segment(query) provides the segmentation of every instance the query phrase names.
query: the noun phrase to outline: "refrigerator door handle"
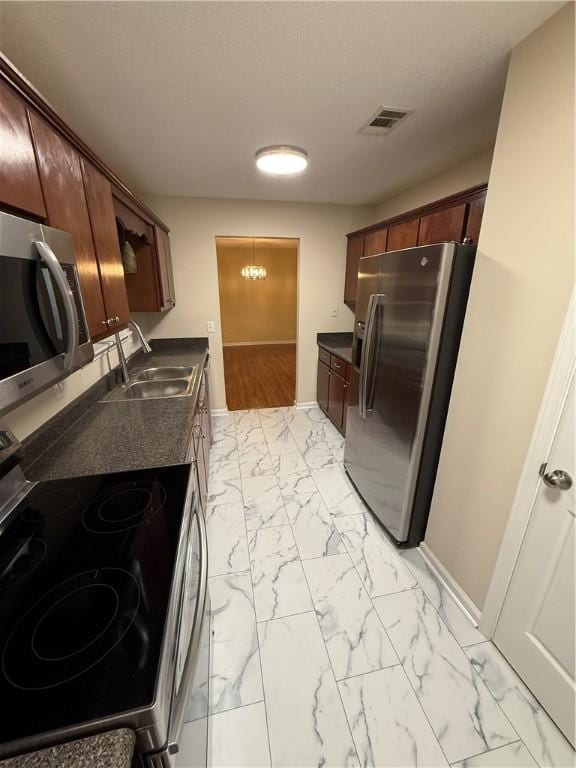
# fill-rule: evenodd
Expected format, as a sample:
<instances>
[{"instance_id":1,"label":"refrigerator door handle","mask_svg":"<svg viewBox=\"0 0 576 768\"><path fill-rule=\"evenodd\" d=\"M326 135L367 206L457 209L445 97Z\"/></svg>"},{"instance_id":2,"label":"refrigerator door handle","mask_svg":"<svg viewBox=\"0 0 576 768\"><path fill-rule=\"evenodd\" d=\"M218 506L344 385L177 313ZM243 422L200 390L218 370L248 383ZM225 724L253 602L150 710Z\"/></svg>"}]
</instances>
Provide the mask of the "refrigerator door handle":
<instances>
[{"instance_id":1,"label":"refrigerator door handle","mask_svg":"<svg viewBox=\"0 0 576 768\"><path fill-rule=\"evenodd\" d=\"M368 301L367 315L360 369L359 392L359 411L361 418L366 419L368 408L368 383L372 378L369 374L368 368L372 355L372 350L376 313L378 305L382 304L385 297L385 294L371 294Z\"/></svg>"}]
</instances>

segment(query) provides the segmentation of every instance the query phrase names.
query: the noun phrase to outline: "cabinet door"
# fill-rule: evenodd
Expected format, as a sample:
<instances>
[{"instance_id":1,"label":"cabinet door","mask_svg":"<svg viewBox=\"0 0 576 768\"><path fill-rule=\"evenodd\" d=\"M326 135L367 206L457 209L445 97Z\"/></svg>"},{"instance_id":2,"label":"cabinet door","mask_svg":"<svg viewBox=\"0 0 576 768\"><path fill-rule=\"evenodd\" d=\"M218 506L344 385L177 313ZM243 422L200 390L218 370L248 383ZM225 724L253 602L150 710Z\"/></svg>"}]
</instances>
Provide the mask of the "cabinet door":
<instances>
[{"instance_id":1,"label":"cabinet door","mask_svg":"<svg viewBox=\"0 0 576 768\"><path fill-rule=\"evenodd\" d=\"M108 180L86 159L81 160L87 202L95 250L98 263L106 316L114 321L111 326L115 332L128 324L129 317L129 309L123 268L119 245L111 186Z\"/></svg>"},{"instance_id":2,"label":"cabinet door","mask_svg":"<svg viewBox=\"0 0 576 768\"><path fill-rule=\"evenodd\" d=\"M323 411L328 412L329 400L329 387L330 371L328 365L327 365L319 359L318 361L317 384L317 400L320 407Z\"/></svg>"},{"instance_id":3,"label":"cabinet door","mask_svg":"<svg viewBox=\"0 0 576 768\"><path fill-rule=\"evenodd\" d=\"M109 333L100 281L99 271L93 241L81 170L80 158L73 148L34 113L30 113L30 117L40 176L47 210L48 224L70 233L73 239L79 279L86 316L91 336L100 337Z\"/></svg>"},{"instance_id":4,"label":"cabinet door","mask_svg":"<svg viewBox=\"0 0 576 768\"><path fill-rule=\"evenodd\" d=\"M44 218L46 213L40 180L25 106L7 85L0 83L0 204Z\"/></svg>"},{"instance_id":5,"label":"cabinet door","mask_svg":"<svg viewBox=\"0 0 576 768\"><path fill-rule=\"evenodd\" d=\"M415 247L418 243L418 239L419 219L411 219L392 226L388 229L387 245L386 250L393 251L411 247Z\"/></svg>"},{"instance_id":6,"label":"cabinet door","mask_svg":"<svg viewBox=\"0 0 576 768\"><path fill-rule=\"evenodd\" d=\"M364 245L365 239L364 235L355 235L348 238L346 261L346 269L344 295L344 303L353 308L355 304L356 300L359 260L364 254Z\"/></svg>"},{"instance_id":7,"label":"cabinet door","mask_svg":"<svg viewBox=\"0 0 576 768\"><path fill-rule=\"evenodd\" d=\"M469 238L469 243L475 245L478 243L486 196L486 191L484 193L471 201L468 206L468 215L464 234L464 238Z\"/></svg>"},{"instance_id":8,"label":"cabinet door","mask_svg":"<svg viewBox=\"0 0 576 768\"><path fill-rule=\"evenodd\" d=\"M160 288L162 304L162 308L170 308L175 305L174 286L173 280L171 258L169 238L167 233L159 227L155 225L154 230L158 263L158 270L160 281Z\"/></svg>"},{"instance_id":9,"label":"cabinet door","mask_svg":"<svg viewBox=\"0 0 576 768\"><path fill-rule=\"evenodd\" d=\"M154 227L121 200L114 197L113 201L115 213L123 223L128 231L128 238L136 255L137 269L136 273L126 273L125 280L130 311L135 312L159 312L162 308L161 290L158 267Z\"/></svg>"},{"instance_id":10,"label":"cabinet door","mask_svg":"<svg viewBox=\"0 0 576 768\"><path fill-rule=\"evenodd\" d=\"M171 252L170 238L168 233L164 231L165 253L168 277L169 299L169 304L171 307L175 306L175 288L173 270Z\"/></svg>"},{"instance_id":11,"label":"cabinet door","mask_svg":"<svg viewBox=\"0 0 576 768\"><path fill-rule=\"evenodd\" d=\"M346 387L346 383L344 379L336 373L332 372L329 379L328 416L337 428L342 430L343 426L343 411Z\"/></svg>"},{"instance_id":12,"label":"cabinet door","mask_svg":"<svg viewBox=\"0 0 576 768\"><path fill-rule=\"evenodd\" d=\"M418 245L425 245L449 241L461 242L463 237L464 222L466 211L466 204L457 205L425 216L420 219L420 227L418 241Z\"/></svg>"},{"instance_id":13,"label":"cabinet door","mask_svg":"<svg viewBox=\"0 0 576 768\"><path fill-rule=\"evenodd\" d=\"M376 255L385 252L387 248L387 238L388 232L387 227L367 234L365 237L364 251L363 256L369 256Z\"/></svg>"},{"instance_id":14,"label":"cabinet door","mask_svg":"<svg viewBox=\"0 0 576 768\"><path fill-rule=\"evenodd\" d=\"M345 435L346 430L346 426L348 406L350 401L350 396L351 384L347 381L344 385L344 398L343 403L342 426L342 431Z\"/></svg>"}]
</instances>

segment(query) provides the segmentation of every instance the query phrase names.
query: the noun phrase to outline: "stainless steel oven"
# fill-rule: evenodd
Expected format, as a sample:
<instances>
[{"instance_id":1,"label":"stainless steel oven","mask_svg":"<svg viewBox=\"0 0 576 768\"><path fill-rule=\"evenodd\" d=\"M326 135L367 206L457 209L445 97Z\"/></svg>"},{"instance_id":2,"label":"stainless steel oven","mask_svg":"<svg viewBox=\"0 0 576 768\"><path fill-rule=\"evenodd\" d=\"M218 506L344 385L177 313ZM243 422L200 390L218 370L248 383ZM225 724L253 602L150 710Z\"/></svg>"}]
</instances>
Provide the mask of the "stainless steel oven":
<instances>
[{"instance_id":1,"label":"stainless steel oven","mask_svg":"<svg viewBox=\"0 0 576 768\"><path fill-rule=\"evenodd\" d=\"M68 233L5 213L0 213L0 414L4 413L39 392L67 376L93 359L93 349L85 316L79 284L72 238Z\"/></svg>"},{"instance_id":2,"label":"stainless steel oven","mask_svg":"<svg viewBox=\"0 0 576 768\"><path fill-rule=\"evenodd\" d=\"M132 728L137 736L134 764L147 768L174 768L184 723L194 719L195 766L207 766L210 641L210 611L206 524L200 501L196 463L30 483L12 462L2 462L19 445L7 429L2 442L13 440L12 448L0 448L0 462L8 471L0 480L0 595L0 700L5 705L0 723L0 758L26 753L47 746L120 727ZM38 655L31 626L43 624L47 650Z\"/></svg>"}]
</instances>

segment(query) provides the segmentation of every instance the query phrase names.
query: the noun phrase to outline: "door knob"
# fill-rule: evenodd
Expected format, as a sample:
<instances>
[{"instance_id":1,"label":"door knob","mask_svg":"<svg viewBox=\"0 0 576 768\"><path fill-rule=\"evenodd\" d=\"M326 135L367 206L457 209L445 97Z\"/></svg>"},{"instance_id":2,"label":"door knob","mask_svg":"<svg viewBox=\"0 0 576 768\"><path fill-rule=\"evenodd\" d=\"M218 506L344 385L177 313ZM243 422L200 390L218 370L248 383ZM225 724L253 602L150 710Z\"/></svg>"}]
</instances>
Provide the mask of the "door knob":
<instances>
[{"instance_id":1,"label":"door knob","mask_svg":"<svg viewBox=\"0 0 576 768\"><path fill-rule=\"evenodd\" d=\"M543 480L546 486L562 490L567 490L571 488L573 483L571 476L566 472L562 470L555 470L543 475Z\"/></svg>"}]
</instances>

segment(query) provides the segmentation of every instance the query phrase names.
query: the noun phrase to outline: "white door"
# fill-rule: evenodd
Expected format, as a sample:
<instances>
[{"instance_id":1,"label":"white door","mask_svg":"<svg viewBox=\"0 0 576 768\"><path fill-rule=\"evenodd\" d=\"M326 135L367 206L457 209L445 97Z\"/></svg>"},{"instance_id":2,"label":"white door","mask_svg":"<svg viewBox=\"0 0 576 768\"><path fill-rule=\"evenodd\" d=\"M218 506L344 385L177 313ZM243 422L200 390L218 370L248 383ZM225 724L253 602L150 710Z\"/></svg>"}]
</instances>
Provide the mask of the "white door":
<instances>
[{"instance_id":1,"label":"white door","mask_svg":"<svg viewBox=\"0 0 576 768\"><path fill-rule=\"evenodd\" d=\"M575 745L575 524L575 429L574 378L573 374L554 439L539 480L527 529L498 623L493 640L572 744Z\"/></svg>"}]
</instances>

